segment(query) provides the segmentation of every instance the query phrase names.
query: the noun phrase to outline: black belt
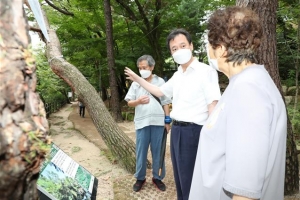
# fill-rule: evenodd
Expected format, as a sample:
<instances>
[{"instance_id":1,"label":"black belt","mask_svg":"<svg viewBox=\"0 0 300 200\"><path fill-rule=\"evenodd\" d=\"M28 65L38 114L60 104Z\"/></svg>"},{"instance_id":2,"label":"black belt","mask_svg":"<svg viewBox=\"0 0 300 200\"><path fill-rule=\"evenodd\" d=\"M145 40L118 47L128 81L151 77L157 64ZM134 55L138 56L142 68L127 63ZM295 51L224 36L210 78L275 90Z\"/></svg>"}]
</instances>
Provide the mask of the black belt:
<instances>
[{"instance_id":1,"label":"black belt","mask_svg":"<svg viewBox=\"0 0 300 200\"><path fill-rule=\"evenodd\" d=\"M186 126L196 124L191 122L186 122L182 121L173 120L173 125L182 126Z\"/></svg>"}]
</instances>

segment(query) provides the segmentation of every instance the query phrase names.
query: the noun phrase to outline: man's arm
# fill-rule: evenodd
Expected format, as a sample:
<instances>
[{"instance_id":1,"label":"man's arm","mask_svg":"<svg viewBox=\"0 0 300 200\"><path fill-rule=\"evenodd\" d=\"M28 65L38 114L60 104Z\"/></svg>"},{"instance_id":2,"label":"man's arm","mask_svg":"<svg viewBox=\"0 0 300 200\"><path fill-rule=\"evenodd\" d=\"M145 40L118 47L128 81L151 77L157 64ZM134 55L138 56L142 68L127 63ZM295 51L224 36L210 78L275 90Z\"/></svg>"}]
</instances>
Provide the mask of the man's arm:
<instances>
[{"instance_id":1,"label":"man's arm","mask_svg":"<svg viewBox=\"0 0 300 200\"><path fill-rule=\"evenodd\" d=\"M132 100L128 101L128 106L131 107L135 107L141 104L148 104L150 99L149 96L145 95L140 96L138 99L135 100Z\"/></svg>"},{"instance_id":2,"label":"man's arm","mask_svg":"<svg viewBox=\"0 0 300 200\"><path fill-rule=\"evenodd\" d=\"M152 84L148 82L144 79L136 74L130 69L127 66L124 71L126 76L128 76L125 78L136 82L139 84L146 90L152 94L158 97L160 97L164 95L161 91L159 87Z\"/></svg>"},{"instance_id":3,"label":"man's arm","mask_svg":"<svg viewBox=\"0 0 300 200\"><path fill-rule=\"evenodd\" d=\"M218 102L217 100L213 101L212 103L208 105L208 114L210 115Z\"/></svg>"},{"instance_id":4,"label":"man's arm","mask_svg":"<svg viewBox=\"0 0 300 200\"><path fill-rule=\"evenodd\" d=\"M210 102L212 103L208 104L208 114L210 115L212 112L217 103L221 96L220 89L218 81L218 75L216 70L210 69L211 70L207 70L206 74L203 77L203 88L206 100L206 102Z\"/></svg>"}]
</instances>

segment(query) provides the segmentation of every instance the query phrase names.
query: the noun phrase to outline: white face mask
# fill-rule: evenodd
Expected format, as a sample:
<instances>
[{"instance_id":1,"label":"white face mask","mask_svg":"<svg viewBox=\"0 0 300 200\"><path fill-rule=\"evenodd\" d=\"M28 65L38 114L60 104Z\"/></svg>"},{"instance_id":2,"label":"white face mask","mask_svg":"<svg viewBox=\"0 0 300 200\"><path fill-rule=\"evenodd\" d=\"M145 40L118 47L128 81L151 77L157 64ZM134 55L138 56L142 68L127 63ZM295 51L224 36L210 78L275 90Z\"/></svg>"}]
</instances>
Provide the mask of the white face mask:
<instances>
[{"instance_id":1,"label":"white face mask","mask_svg":"<svg viewBox=\"0 0 300 200\"><path fill-rule=\"evenodd\" d=\"M176 63L181 64L179 65L185 64L191 59L192 55L192 53L190 49L181 49L177 50L175 53L174 52L172 56Z\"/></svg>"},{"instance_id":2,"label":"white face mask","mask_svg":"<svg viewBox=\"0 0 300 200\"><path fill-rule=\"evenodd\" d=\"M146 79L147 78L151 75L151 71L149 70L142 70L138 71L140 72L142 78Z\"/></svg>"},{"instance_id":3,"label":"white face mask","mask_svg":"<svg viewBox=\"0 0 300 200\"><path fill-rule=\"evenodd\" d=\"M209 65L213 68L218 71L220 71L218 66L218 62L217 59L211 59L209 55L209 48L207 44L207 53Z\"/></svg>"}]
</instances>

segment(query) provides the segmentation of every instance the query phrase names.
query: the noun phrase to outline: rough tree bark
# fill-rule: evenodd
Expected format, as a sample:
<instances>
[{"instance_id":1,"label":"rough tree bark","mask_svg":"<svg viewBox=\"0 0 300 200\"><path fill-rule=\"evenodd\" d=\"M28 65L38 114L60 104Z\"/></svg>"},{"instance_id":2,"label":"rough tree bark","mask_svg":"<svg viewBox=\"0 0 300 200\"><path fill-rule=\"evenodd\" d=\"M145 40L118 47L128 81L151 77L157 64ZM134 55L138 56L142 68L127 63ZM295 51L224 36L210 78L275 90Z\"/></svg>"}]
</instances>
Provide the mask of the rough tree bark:
<instances>
[{"instance_id":1,"label":"rough tree bark","mask_svg":"<svg viewBox=\"0 0 300 200\"><path fill-rule=\"evenodd\" d=\"M50 29L46 14L42 11L44 16L45 22L49 35L51 42L46 44L47 48L46 51L48 60L51 68L54 73L65 81L72 89L78 96L79 100L80 100L85 104L88 111L96 128L106 144L109 148L114 156L115 156L119 159L121 166L125 167L129 172L134 173L136 160L135 159L135 145L133 141L124 133L116 123L108 111L105 105L95 89L86 79L77 68L63 59L61 55L62 55L60 43L55 31L56 30Z\"/></svg>"},{"instance_id":2,"label":"rough tree bark","mask_svg":"<svg viewBox=\"0 0 300 200\"><path fill-rule=\"evenodd\" d=\"M282 95L283 94L282 89L279 73L278 66L278 62L276 44L276 13L278 5L278 0L237 0L236 3L238 6L249 7L257 12L261 20L263 26L265 37L263 40L258 52L258 57L259 63L264 64L269 73L277 86ZM294 136L291 124L289 119L288 122L287 148L286 153L286 163L285 186L285 194L288 195L293 194L299 192L299 173L297 151L295 143Z\"/></svg>"},{"instance_id":3,"label":"rough tree bark","mask_svg":"<svg viewBox=\"0 0 300 200\"><path fill-rule=\"evenodd\" d=\"M111 106L111 113L116 122L122 122L123 120L121 112L120 103L119 104L120 101L117 82L116 77L116 72L114 58L113 39L113 35L112 18L111 13L110 0L105 0L103 1L104 5L105 21L106 27L106 38L107 54L109 73L109 82L111 93L111 97L110 101L113 106Z\"/></svg>"},{"instance_id":4,"label":"rough tree bark","mask_svg":"<svg viewBox=\"0 0 300 200\"><path fill-rule=\"evenodd\" d=\"M0 199L38 199L38 193L36 187L36 183L39 175L40 167L48 147L49 141L47 137L48 128L48 124L43 104L36 92L36 65L28 46L30 42L28 32L28 25L23 7L23 1L17 0L1 0L0 4L0 103Z\"/></svg>"}]
</instances>

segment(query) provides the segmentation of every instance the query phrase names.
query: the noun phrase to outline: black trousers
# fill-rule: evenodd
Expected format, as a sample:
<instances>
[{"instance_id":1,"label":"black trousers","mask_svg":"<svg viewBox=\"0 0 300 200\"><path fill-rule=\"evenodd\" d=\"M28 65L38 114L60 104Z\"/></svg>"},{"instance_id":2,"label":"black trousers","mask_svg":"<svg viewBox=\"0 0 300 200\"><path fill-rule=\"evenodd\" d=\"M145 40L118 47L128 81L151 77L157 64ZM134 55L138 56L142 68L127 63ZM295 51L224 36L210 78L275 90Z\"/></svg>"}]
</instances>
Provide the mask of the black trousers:
<instances>
[{"instance_id":1,"label":"black trousers","mask_svg":"<svg viewBox=\"0 0 300 200\"><path fill-rule=\"evenodd\" d=\"M177 200L188 200L192 179L195 162L196 157L197 153L200 134L202 127L201 125L194 124L190 124L185 126L175 125L173 123L171 131L171 141L170 145L171 151L171 157L177 193Z\"/></svg>"},{"instance_id":2,"label":"black trousers","mask_svg":"<svg viewBox=\"0 0 300 200\"><path fill-rule=\"evenodd\" d=\"M78 108L80 108L79 112L80 116L84 117L85 113L85 106L81 106Z\"/></svg>"}]
</instances>

